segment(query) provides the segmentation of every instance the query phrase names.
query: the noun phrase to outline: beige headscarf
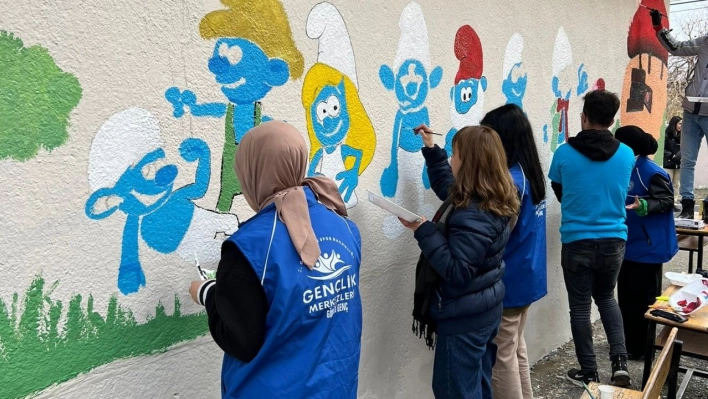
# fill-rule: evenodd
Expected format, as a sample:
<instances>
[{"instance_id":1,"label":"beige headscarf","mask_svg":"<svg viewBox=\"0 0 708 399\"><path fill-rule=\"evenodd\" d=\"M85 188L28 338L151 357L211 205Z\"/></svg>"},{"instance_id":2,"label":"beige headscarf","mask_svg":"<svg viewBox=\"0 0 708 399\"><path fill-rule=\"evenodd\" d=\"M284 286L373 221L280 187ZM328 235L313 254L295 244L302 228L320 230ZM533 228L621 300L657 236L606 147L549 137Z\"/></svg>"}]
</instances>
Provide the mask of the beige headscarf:
<instances>
[{"instance_id":1,"label":"beige headscarf","mask_svg":"<svg viewBox=\"0 0 708 399\"><path fill-rule=\"evenodd\" d=\"M279 218L285 225L296 250L304 263L312 270L320 254L320 248L312 227L303 185L309 187L323 205L343 216L347 216L346 208L334 180L324 177L305 178L308 159L308 150L303 136L290 124L279 121L270 121L261 124L248 131L238 146L234 168L240 182L243 193L250 207L255 211L259 211L271 203L275 203Z\"/></svg>"}]
</instances>

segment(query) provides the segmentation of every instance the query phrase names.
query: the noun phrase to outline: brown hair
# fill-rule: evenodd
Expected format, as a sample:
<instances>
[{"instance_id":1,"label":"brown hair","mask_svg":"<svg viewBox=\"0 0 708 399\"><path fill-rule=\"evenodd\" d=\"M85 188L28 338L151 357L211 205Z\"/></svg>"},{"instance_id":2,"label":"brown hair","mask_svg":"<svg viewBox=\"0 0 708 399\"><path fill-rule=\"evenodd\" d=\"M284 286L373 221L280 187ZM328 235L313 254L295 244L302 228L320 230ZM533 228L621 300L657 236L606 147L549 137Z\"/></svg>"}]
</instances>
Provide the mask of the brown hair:
<instances>
[{"instance_id":1,"label":"brown hair","mask_svg":"<svg viewBox=\"0 0 708 399\"><path fill-rule=\"evenodd\" d=\"M505 152L500 137L493 129L485 126L468 126L457 132L452 141L454 152L459 157L460 165L454 184L451 188L450 195L453 205L458 208L467 208L472 201L478 202L478 208L499 216L511 217L517 214L520 204L516 187L508 170Z\"/></svg>"}]
</instances>

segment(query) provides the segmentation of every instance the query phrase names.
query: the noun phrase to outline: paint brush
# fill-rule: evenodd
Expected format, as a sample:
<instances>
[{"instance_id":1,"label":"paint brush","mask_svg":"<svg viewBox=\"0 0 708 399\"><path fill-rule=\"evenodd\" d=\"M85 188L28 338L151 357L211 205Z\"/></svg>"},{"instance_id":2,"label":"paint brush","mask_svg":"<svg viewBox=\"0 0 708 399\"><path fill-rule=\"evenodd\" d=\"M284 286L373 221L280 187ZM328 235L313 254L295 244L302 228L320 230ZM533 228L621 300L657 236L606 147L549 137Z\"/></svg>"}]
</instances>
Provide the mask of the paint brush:
<instances>
[{"instance_id":1,"label":"paint brush","mask_svg":"<svg viewBox=\"0 0 708 399\"><path fill-rule=\"evenodd\" d=\"M196 253L194 253L196 267L197 267L199 275L201 280L207 280L207 276L200 266L198 258Z\"/></svg>"},{"instance_id":2,"label":"paint brush","mask_svg":"<svg viewBox=\"0 0 708 399\"><path fill-rule=\"evenodd\" d=\"M591 399L595 399L595 398L592 394L587 385L582 381L581 381L583 385L584 388L590 397Z\"/></svg>"},{"instance_id":3,"label":"paint brush","mask_svg":"<svg viewBox=\"0 0 708 399\"><path fill-rule=\"evenodd\" d=\"M640 4L640 6L652 11L657 11L658 13L658 10L651 8L643 4ZM669 18L669 17L659 12L660 15L668 20Z\"/></svg>"},{"instance_id":4,"label":"paint brush","mask_svg":"<svg viewBox=\"0 0 708 399\"><path fill-rule=\"evenodd\" d=\"M443 134L433 132L429 132L431 133L427 133L429 134L441 136L443 136ZM410 128L417 136L418 132L415 128L414 128Z\"/></svg>"}]
</instances>

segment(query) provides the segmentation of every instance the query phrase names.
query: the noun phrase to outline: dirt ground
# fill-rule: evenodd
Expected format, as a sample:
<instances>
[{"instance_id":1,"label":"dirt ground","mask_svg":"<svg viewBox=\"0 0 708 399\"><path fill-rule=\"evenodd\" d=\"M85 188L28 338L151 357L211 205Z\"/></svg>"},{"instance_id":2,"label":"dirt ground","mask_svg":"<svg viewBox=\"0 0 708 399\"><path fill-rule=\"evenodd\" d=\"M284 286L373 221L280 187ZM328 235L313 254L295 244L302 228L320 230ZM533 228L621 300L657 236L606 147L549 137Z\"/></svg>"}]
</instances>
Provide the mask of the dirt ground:
<instances>
[{"instance_id":1,"label":"dirt ground","mask_svg":"<svg viewBox=\"0 0 708 399\"><path fill-rule=\"evenodd\" d=\"M574 343L570 342L546 356L533 367L531 375L535 399L566 398L580 398L584 390L573 385L564 378L566 372L571 368L578 367L574 351ZM602 383L609 383L611 373L609 357L609 347L599 319L593 326L593 333L596 353L598 358L599 375ZM699 378L694 376L689 383L688 388L683 397L687 399L708 399L708 379ZM672 261L664 265L663 272L672 271L677 272L688 271L688 252L680 251ZM628 365L633 389L640 390L643 367L643 362L630 361ZM703 370L708 370L708 362L700 361L684 357L680 360L682 365ZM703 198L707 193L696 193L696 198ZM664 277L664 288L668 287L669 283ZM679 385L684 375L679 374ZM662 398L667 397L665 388ZM703 262L708 269L708 260ZM705 341L708 342L708 335Z\"/></svg>"}]
</instances>

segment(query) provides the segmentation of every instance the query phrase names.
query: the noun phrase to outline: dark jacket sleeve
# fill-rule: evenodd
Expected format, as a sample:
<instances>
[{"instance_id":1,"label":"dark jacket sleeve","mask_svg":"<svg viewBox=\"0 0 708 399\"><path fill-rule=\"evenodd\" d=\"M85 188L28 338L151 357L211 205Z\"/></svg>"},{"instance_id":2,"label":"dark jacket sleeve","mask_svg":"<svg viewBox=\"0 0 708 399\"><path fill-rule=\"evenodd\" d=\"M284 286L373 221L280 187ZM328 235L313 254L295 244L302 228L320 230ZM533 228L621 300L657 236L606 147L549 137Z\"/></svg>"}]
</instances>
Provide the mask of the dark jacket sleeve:
<instances>
[{"instance_id":1,"label":"dark jacket sleeve","mask_svg":"<svg viewBox=\"0 0 708 399\"><path fill-rule=\"evenodd\" d=\"M556 182L552 181L551 182L551 186L554 193L559 203L561 202L562 198L562 185Z\"/></svg>"},{"instance_id":2,"label":"dark jacket sleeve","mask_svg":"<svg viewBox=\"0 0 708 399\"><path fill-rule=\"evenodd\" d=\"M426 161L428 175L431 185L431 187L439 199L443 201L446 200L451 186L454 182L454 179L450 165L448 162L448 156L446 151L438 146L436 144L433 148L423 147L421 151Z\"/></svg>"},{"instance_id":3,"label":"dark jacket sleeve","mask_svg":"<svg viewBox=\"0 0 708 399\"><path fill-rule=\"evenodd\" d=\"M493 242L500 234L490 216L474 207L455 211L449 216L448 227L449 231L447 239L437 228L435 224L429 221L425 222L415 231L414 236L424 255L428 260L433 268L440 274L445 282L456 286L469 285L475 277L478 269Z\"/></svg>"},{"instance_id":4,"label":"dark jacket sleeve","mask_svg":"<svg viewBox=\"0 0 708 399\"><path fill-rule=\"evenodd\" d=\"M214 340L223 351L235 358L244 362L249 362L256 356L263 344L265 336L265 326L269 305L263 288L255 272L245 257L234 243L227 241L222 245L221 257L216 276L216 282L206 294L205 307L208 315L209 329Z\"/></svg>"},{"instance_id":5,"label":"dark jacket sleeve","mask_svg":"<svg viewBox=\"0 0 708 399\"><path fill-rule=\"evenodd\" d=\"M671 185L668 180L657 174L650 179L650 185L648 189L649 197L645 199L647 203L647 214L652 214L669 212L673 212L674 196L671 190Z\"/></svg>"}]
</instances>

